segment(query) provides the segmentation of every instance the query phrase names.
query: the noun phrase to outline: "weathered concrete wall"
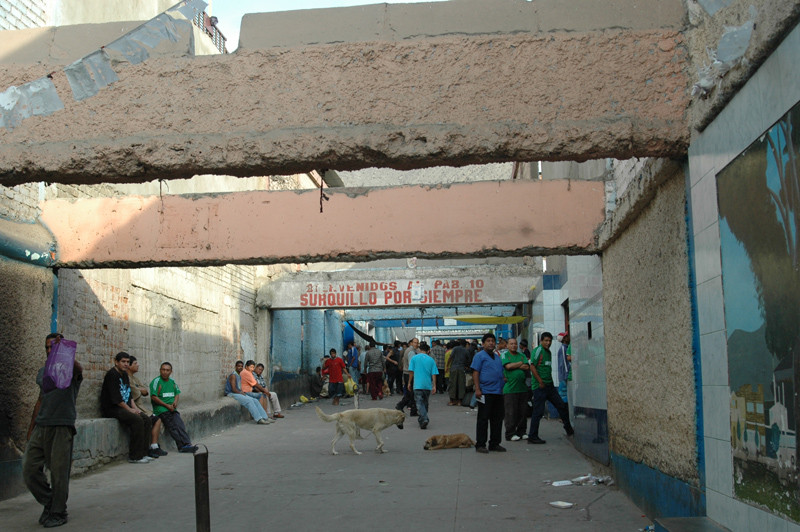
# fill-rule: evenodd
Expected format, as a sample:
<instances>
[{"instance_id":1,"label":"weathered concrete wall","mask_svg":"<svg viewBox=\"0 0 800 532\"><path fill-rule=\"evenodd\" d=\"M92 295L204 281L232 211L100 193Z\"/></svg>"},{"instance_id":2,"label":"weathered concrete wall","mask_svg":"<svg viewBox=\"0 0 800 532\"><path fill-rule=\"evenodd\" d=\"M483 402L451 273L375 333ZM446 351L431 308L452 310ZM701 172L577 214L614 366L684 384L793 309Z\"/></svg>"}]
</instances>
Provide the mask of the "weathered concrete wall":
<instances>
[{"instance_id":1,"label":"weathered concrete wall","mask_svg":"<svg viewBox=\"0 0 800 532\"><path fill-rule=\"evenodd\" d=\"M710 14L698 2L688 1L690 28L686 45L693 64L690 74L691 83L696 83L700 77L697 71L713 63L706 50L717 51L724 33L751 21L754 25L751 36L741 61L722 77L717 76L713 78L716 84L705 98L694 98L689 109L689 122L692 128L702 131L728 103L800 19L800 0L727 0L719 2L707 2L708 5L722 7Z\"/></svg>"},{"instance_id":2,"label":"weathered concrete wall","mask_svg":"<svg viewBox=\"0 0 800 532\"><path fill-rule=\"evenodd\" d=\"M401 169L521 160L580 160L612 157L681 155L689 141L684 112L688 102L683 35L675 29L606 31L464 37L437 37L421 41L354 43L276 50L257 50L222 56L187 58L152 58L138 65L118 64L118 81L85 100L75 101L63 70L54 72L53 81L65 108L50 115L29 118L12 131L0 130L0 181L7 186L28 181L70 182L131 181L184 178L201 173L249 175L302 172L317 168L348 170L377 166ZM31 81L44 73L34 68L5 77L19 82Z\"/></svg>"},{"instance_id":3,"label":"weathered concrete wall","mask_svg":"<svg viewBox=\"0 0 800 532\"><path fill-rule=\"evenodd\" d=\"M35 384L36 373L45 363L44 338L50 332L55 279L51 270L45 268L10 260L0 256L0 291L2 302L0 306L0 328L2 339L0 343L0 480L0 498L20 489L20 461L24 448L27 430L38 394L38 389Z\"/></svg>"},{"instance_id":4,"label":"weathered concrete wall","mask_svg":"<svg viewBox=\"0 0 800 532\"><path fill-rule=\"evenodd\" d=\"M313 260L365 260L382 257L529 254L555 249L567 253L592 251L595 230L603 220L604 184L584 181L506 182L456 184L446 188L407 187L366 191L361 189L328 189L323 213L319 213L320 200L318 191L255 192L191 197L137 197L48 201L43 204L42 220L53 230L59 244L58 261L61 265L102 266L133 264L190 264L307 262ZM464 205L501 206L505 212L530 213L526 216L504 217L494 208L481 208L464 215ZM368 225L352 214L357 212L368 216ZM255 226L271 231L252 231ZM560 207L569 204L569 213ZM387 206L405 206L400 210Z\"/></svg>"},{"instance_id":5,"label":"weathered concrete wall","mask_svg":"<svg viewBox=\"0 0 800 532\"><path fill-rule=\"evenodd\" d=\"M171 0L126 0L122 2L110 2L106 0L54 0L52 14L52 24L57 26L68 25L101 23L111 21L138 21L150 19L173 6L178 2Z\"/></svg>"},{"instance_id":6,"label":"weathered concrete wall","mask_svg":"<svg viewBox=\"0 0 800 532\"><path fill-rule=\"evenodd\" d=\"M685 213L685 186L683 172L678 172L660 187L651 204L603 254L603 306L608 387L608 418L611 452L645 464L666 474L691 483L698 481L693 353Z\"/></svg>"},{"instance_id":7,"label":"weathered concrete wall","mask_svg":"<svg viewBox=\"0 0 800 532\"><path fill-rule=\"evenodd\" d=\"M594 0L573 0L567 3L560 0L492 0L490 8L484 0L458 0L460 1L402 4L377 3L369 5L330 9L315 9L269 13L246 14L242 19L239 49L251 49L371 41L399 41L446 35L505 34L565 31L590 31L608 28L640 29L663 28L680 29L684 22L684 7L679 0L609 0L599 3Z\"/></svg>"},{"instance_id":8,"label":"weathered concrete wall","mask_svg":"<svg viewBox=\"0 0 800 532\"><path fill-rule=\"evenodd\" d=\"M169 360L173 365L175 378L183 392L182 403L188 405L215 400L221 396L224 379L238 358L259 358L255 348L255 312L252 268L239 266L205 268L171 268L128 270L59 270L59 329L65 336L78 342L78 357L85 366L85 380L78 402L80 417L99 417L98 397L103 375L113 364L113 356L120 351L126 351L140 359L140 379L145 383L157 376L160 363Z\"/></svg>"}]
</instances>

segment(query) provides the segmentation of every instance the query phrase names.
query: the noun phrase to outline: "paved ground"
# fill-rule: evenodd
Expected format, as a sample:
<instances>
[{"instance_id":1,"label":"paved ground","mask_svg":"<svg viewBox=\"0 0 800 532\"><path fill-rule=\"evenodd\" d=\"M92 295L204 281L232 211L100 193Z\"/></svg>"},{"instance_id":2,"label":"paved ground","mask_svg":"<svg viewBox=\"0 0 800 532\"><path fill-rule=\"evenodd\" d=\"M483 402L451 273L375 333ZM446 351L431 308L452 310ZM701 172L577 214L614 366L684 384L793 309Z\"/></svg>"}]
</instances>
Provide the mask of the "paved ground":
<instances>
[{"instance_id":1,"label":"paved ground","mask_svg":"<svg viewBox=\"0 0 800 532\"><path fill-rule=\"evenodd\" d=\"M464 432L474 438L476 413L466 408L446 406L446 396L433 396L429 430L419 430L415 417L407 419L404 431L393 427L383 432L388 454L374 454L375 441L371 434L356 444L362 455L353 455L345 440L338 443L339 456L329 454L334 425L318 420L311 405L285 411L286 418L268 426L244 424L200 441L209 448L211 520L213 530L365 530L369 529L458 530L636 531L652 523L620 491L606 485L554 487L544 481L566 480L591 472L591 464L573 448L557 421L543 421L541 435L549 443L540 447L521 442L503 442L509 452L480 455L474 449L423 451L424 440L431 435ZM69 505L70 522L64 528L99 531L108 530L189 531L195 529L193 455L172 453L148 465L119 463L72 481ZM27 494L0 503L0 529L18 531L42 529L36 522L42 508ZM327 402L320 405L326 413L352 408L352 399L335 408ZM361 401L361 407L393 406L396 396L382 402ZM548 504L558 500L576 503L572 509L555 509Z\"/></svg>"}]
</instances>

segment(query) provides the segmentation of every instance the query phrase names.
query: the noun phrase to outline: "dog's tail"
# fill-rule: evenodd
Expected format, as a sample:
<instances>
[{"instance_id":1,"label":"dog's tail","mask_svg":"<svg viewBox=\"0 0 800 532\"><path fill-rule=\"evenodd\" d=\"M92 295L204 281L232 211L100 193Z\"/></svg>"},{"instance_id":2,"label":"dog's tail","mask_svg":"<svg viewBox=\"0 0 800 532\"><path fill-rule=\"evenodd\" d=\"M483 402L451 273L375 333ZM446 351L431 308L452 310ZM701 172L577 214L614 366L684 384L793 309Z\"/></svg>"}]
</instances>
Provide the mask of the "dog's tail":
<instances>
[{"instance_id":1,"label":"dog's tail","mask_svg":"<svg viewBox=\"0 0 800 532\"><path fill-rule=\"evenodd\" d=\"M333 415L328 415L323 412L319 407L315 407L316 412L319 418L324 421L329 422L337 421L338 417L337 413Z\"/></svg>"}]
</instances>

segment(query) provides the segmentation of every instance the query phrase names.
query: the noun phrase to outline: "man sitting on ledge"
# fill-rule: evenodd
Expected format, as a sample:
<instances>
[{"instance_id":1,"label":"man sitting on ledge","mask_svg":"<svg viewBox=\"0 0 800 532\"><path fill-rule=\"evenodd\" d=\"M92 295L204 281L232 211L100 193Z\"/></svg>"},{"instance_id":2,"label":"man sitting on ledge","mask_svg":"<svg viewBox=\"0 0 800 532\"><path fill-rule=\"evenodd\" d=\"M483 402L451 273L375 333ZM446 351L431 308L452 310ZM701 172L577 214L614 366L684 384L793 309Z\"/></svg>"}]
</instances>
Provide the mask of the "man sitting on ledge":
<instances>
[{"instance_id":1,"label":"man sitting on ledge","mask_svg":"<svg viewBox=\"0 0 800 532\"><path fill-rule=\"evenodd\" d=\"M152 424L149 416L143 412L133 403L132 399L129 379L127 370L130 362L130 355L125 352L119 352L115 357L115 365L106 373L102 385L100 397L100 406L103 417L115 418L130 430L129 455L129 462L140 464L148 463L160 455L150 452L149 446Z\"/></svg>"},{"instance_id":2,"label":"man sitting on ledge","mask_svg":"<svg viewBox=\"0 0 800 532\"><path fill-rule=\"evenodd\" d=\"M155 378L150 384L150 392L154 415L160 418L175 442L180 453L194 453L199 448L192 444L184 423L177 409L179 397L181 392L174 380L170 378L172 371L172 365L168 362L163 362L160 367L160 376Z\"/></svg>"}]
</instances>

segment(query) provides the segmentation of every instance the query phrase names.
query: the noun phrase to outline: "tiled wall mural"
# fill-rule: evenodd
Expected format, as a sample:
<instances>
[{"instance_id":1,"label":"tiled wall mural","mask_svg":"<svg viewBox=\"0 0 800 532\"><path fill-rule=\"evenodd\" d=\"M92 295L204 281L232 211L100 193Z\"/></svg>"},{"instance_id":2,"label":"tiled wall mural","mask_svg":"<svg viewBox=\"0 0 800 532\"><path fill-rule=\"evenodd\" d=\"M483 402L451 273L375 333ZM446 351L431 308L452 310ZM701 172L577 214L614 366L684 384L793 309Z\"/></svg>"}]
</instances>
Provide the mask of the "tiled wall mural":
<instances>
[{"instance_id":1,"label":"tiled wall mural","mask_svg":"<svg viewBox=\"0 0 800 532\"><path fill-rule=\"evenodd\" d=\"M800 209L800 105L799 103L717 175L722 273L727 340L731 416L730 424L735 496L800 522L797 458L798 399L794 394L798 387L800 360Z\"/></svg>"}]
</instances>

